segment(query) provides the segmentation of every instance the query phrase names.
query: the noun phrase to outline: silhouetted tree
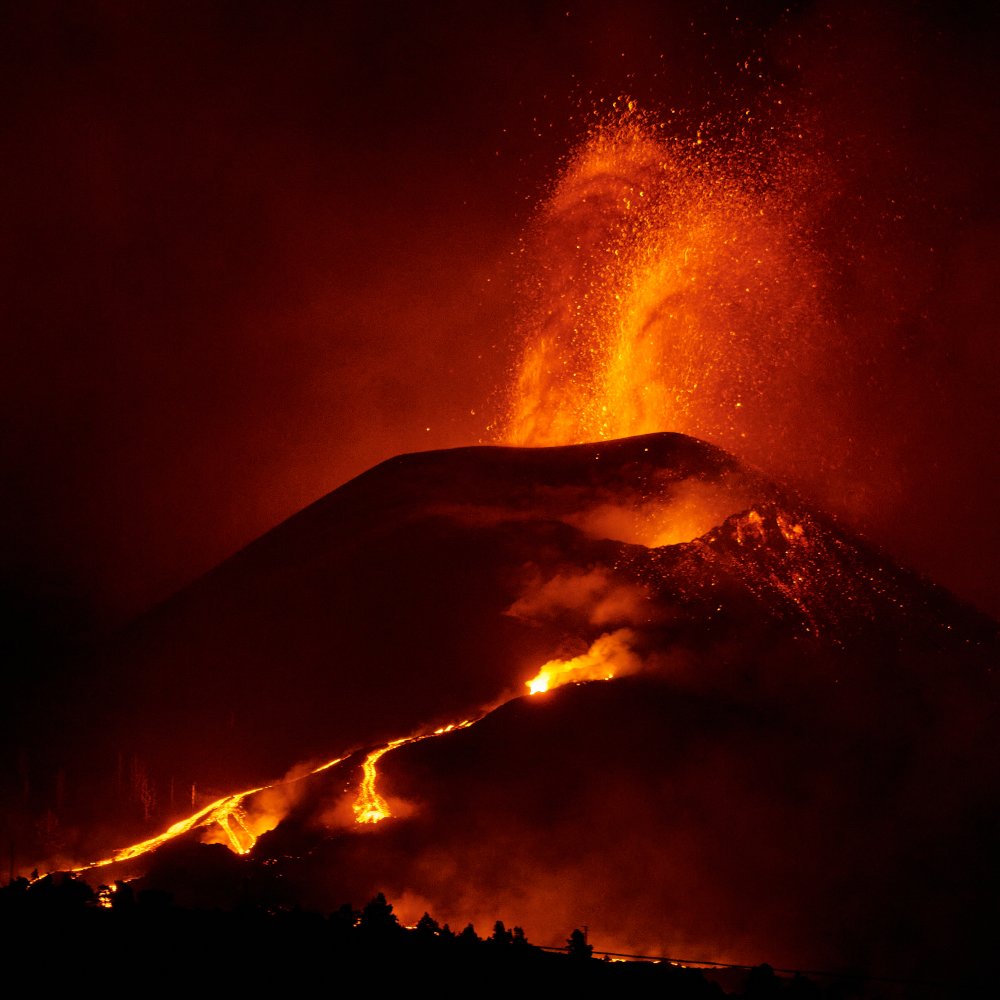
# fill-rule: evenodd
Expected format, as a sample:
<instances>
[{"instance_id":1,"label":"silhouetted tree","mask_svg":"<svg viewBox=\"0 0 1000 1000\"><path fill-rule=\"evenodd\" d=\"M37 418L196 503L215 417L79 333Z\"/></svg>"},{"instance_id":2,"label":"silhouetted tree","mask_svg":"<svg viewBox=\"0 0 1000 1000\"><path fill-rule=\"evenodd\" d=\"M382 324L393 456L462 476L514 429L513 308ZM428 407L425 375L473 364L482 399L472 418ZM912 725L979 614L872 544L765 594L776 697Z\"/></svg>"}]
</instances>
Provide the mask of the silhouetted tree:
<instances>
[{"instance_id":1,"label":"silhouetted tree","mask_svg":"<svg viewBox=\"0 0 1000 1000\"><path fill-rule=\"evenodd\" d=\"M131 762L131 778L132 794L134 798L142 807L144 821L148 822L153 814L156 804L155 788L144 763L137 755L133 754Z\"/></svg>"},{"instance_id":2,"label":"silhouetted tree","mask_svg":"<svg viewBox=\"0 0 1000 1000\"><path fill-rule=\"evenodd\" d=\"M440 926L435 919L425 912L416 925L414 932L420 941L425 941L437 938L441 932Z\"/></svg>"},{"instance_id":3,"label":"silhouetted tree","mask_svg":"<svg viewBox=\"0 0 1000 1000\"><path fill-rule=\"evenodd\" d=\"M567 953L570 958L579 960L590 959L593 953L593 947L588 943L584 932L578 929L574 929L567 941Z\"/></svg>"},{"instance_id":4,"label":"silhouetted tree","mask_svg":"<svg viewBox=\"0 0 1000 1000\"><path fill-rule=\"evenodd\" d=\"M12 915L23 911L29 887L29 881L23 877L18 877L11 880L0 892L0 915Z\"/></svg>"},{"instance_id":5,"label":"silhouetted tree","mask_svg":"<svg viewBox=\"0 0 1000 1000\"><path fill-rule=\"evenodd\" d=\"M398 935L401 930L398 919L394 913L392 905L388 903L383 893L379 892L366 904L361 913L358 928L364 937L369 939L388 940Z\"/></svg>"},{"instance_id":6,"label":"silhouetted tree","mask_svg":"<svg viewBox=\"0 0 1000 1000\"><path fill-rule=\"evenodd\" d=\"M339 938L347 938L356 926L360 917L359 913L355 911L350 903L345 903L330 915L329 923L334 935Z\"/></svg>"},{"instance_id":7,"label":"silhouetted tree","mask_svg":"<svg viewBox=\"0 0 1000 1000\"><path fill-rule=\"evenodd\" d=\"M512 933L507 930L502 920L496 920L493 932L489 940L495 945L502 946L507 946L511 944L513 939Z\"/></svg>"},{"instance_id":8,"label":"silhouetted tree","mask_svg":"<svg viewBox=\"0 0 1000 1000\"><path fill-rule=\"evenodd\" d=\"M32 904L50 912L81 910L86 906L93 904L96 899L95 894L90 885L73 873L58 873L45 876L28 887L28 897Z\"/></svg>"},{"instance_id":9,"label":"silhouetted tree","mask_svg":"<svg viewBox=\"0 0 1000 1000\"><path fill-rule=\"evenodd\" d=\"M481 940L476 933L473 925L470 921L458 936L458 941L466 945L478 944Z\"/></svg>"}]
</instances>

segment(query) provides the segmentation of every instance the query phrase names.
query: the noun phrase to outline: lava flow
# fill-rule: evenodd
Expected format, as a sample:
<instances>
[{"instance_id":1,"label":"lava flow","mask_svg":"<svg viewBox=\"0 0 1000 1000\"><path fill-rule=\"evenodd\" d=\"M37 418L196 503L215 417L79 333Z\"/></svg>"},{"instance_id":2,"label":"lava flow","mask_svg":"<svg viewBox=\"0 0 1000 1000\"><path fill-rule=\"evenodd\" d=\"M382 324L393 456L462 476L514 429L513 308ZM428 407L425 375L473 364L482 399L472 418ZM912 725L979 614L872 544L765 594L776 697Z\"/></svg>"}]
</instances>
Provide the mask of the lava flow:
<instances>
[{"instance_id":1,"label":"lava flow","mask_svg":"<svg viewBox=\"0 0 1000 1000\"><path fill-rule=\"evenodd\" d=\"M210 830L214 825L221 832L222 840L234 853L242 855L248 854L254 846L259 835L275 825L249 823L243 804L248 797L268 790L292 784L331 768L341 762L345 758L336 758L292 779L247 790L217 799L194 814L173 824L163 833L136 844L123 848L109 857L74 868L74 872L81 872L130 860L153 851L164 844L193 830L200 829Z\"/></svg>"},{"instance_id":2,"label":"lava flow","mask_svg":"<svg viewBox=\"0 0 1000 1000\"><path fill-rule=\"evenodd\" d=\"M552 660L543 665L536 676L525 683L531 695L542 693L564 684L595 680L608 680L636 670L640 664L630 647L635 635L628 629L621 629L615 632L603 635L597 639L585 653L567 660Z\"/></svg>"},{"instance_id":3,"label":"lava flow","mask_svg":"<svg viewBox=\"0 0 1000 1000\"><path fill-rule=\"evenodd\" d=\"M122 849L110 857L78 867L74 871L83 871L133 859L157 848L171 840L195 829L206 828L216 823L225 834L231 848L235 853L242 854L248 853L255 839L248 829L242 815L242 803L245 798L262 789L253 789L218 799L191 816L176 822L160 835ZM239 836L234 831L234 823L240 832Z\"/></svg>"},{"instance_id":4,"label":"lava flow","mask_svg":"<svg viewBox=\"0 0 1000 1000\"><path fill-rule=\"evenodd\" d=\"M397 747L472 726L477 719L447 725L429 733L395 740L369 753L362 764L363 775L361 785L353 807L357 824L375 824L393 815L389 805L376 789L377 773L376 765L380 758Z\"/></svg>"},{"instance_id":5,"label":"lava flow","mask_svg":"<svg viewBox=\"0 0 1000 1000\"><path fill-rule=\"evenodd\" d=\"M638 661L629 645L634 637L630 630L622 629L615 632L600 636L585 653L568 660L554 659L544 663L535 677L524 683L531 696L565 684L596 680L609 680L638 668ZM363 777L353 808L357 824L375 824L394 815L386 800L377 790L377 763L388 752L402 746L470 727L485 716L445 726L428 733L395 740L369 753L362 764Z\"/></svg>"},{"instance_id":6,"label":"lava flow","mask_svg":"<svg viewBox=\"0 0 1000 1000\"><path fill-rule=\"evenodd\" d=\"M217 799L194 814L175 823L159 835L121 849L110 856L72 869L81 872L135 859L153 851L170 841L194 830L218 830L217 840L239 855L249 855L261 833L273 828L284 816L270 816L271 823L251 821L243 804L248 798L262 792L291 785L331 768L347 758L339 757L289 780L253 788ZM638 662L629 645L633 637L629 630L623 629L599 637L585 653L568 660L553 659L545 663L534 678L525 683L530 695L541 693L564 684L594 680L606 680L636 670ZM470 727L486 716L485 715L440 727L431 732L396 739L368 753L362 764L362 780L352 807L357 825L373 825L393 816L392 808L377 788L379 760L389 752L402 746Z\"/></svg>"}]
</instances>

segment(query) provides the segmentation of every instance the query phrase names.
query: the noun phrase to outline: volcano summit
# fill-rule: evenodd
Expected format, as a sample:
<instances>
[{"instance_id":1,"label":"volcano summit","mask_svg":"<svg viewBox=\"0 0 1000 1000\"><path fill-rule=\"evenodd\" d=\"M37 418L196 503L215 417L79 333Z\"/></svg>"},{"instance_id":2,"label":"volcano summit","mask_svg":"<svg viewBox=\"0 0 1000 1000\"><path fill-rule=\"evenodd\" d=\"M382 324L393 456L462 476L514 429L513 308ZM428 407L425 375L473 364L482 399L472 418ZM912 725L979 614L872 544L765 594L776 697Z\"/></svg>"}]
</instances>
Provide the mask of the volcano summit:
<instances>
[{"instance_id":1,"label":"volcano summit","mask_svg":"<svg viewBox=\"0 0 1000 1000\"><path fill-rule=\"evenodd\" d=\"M62 842L56 865L77 867L176 823L157 843L116 855L111 877L136 876L188 903L294 905L326 909L385 890L407 920L427 909L453 924L501 918L551 940L586 922L606 949L896 975L941 971L991 953L998 929L998 871L996 625L887 558L717 448L680 434L655 435L555 448L470 448L402 456L374 468L285 522L135 624L94 666L88 712L45 734L64 774L64 823L88 832Z\"/></svg>"}]
</instances>

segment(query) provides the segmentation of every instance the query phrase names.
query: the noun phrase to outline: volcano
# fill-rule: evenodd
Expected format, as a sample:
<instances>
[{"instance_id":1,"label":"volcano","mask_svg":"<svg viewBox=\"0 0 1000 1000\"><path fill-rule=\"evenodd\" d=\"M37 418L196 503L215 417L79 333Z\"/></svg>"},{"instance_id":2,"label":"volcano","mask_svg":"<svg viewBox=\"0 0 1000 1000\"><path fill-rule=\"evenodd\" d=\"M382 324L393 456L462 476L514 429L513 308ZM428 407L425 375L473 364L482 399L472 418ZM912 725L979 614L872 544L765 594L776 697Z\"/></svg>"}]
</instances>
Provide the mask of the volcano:
<instances>
[{"instance_id":1,"label":"volcano","mask_svg":"<svg viewBox=\"0 0 1000 1000\"><path fill-rule=\"evenodd\" d=\"M983 964L1000 929L998 868L996 625L719 449L681 434L656 434L555 448L477 447L400 456L374 468L286 521L127 629L97 660L86 677L86 710L67 712L44 732L64 771L64 837L50 866L81 867L176 823L172 833L107 865L107 877L135 877L192 905L262 904L327 909L385 890L405 919L427 910L453 924L501 918L554 941L584 922L607 950L909 976Z\"/></svg>"}]
</instances>

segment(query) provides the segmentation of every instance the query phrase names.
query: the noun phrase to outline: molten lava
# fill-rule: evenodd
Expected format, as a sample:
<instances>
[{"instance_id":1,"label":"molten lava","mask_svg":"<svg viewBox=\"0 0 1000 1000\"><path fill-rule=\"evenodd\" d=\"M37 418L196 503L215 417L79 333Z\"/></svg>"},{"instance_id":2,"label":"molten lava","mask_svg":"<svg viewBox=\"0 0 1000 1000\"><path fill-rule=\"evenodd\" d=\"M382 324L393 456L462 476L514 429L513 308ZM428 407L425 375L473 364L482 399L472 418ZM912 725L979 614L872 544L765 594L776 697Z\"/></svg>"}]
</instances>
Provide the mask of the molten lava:
<instances>
[{"instance_id":1,"label":"molten lava","mask_svg":"<svg viewBox=\"0 0 1000 1000\"><path fill-rule=\"evenodd\" d=\"M214 801L191 816L176 822L161 834L136 844L121 849L109 857L74 868L77 873L134 859L150 852L170 841L194 830L204 829L206 842L222 842L235 853L243 855L251 851L261 833L273 828L283 817L264 810L251 821L244 807L245 800L259 793L288 786L333 767L344 759L336 758L293 778L226 796Z\"/></svg>"},{"instance_id":2,"label":"molten lava","mask_svg":"<svg viewBox=\"0 0 1000 1000\"><path fill-rule=\"evenodd\" d=\"M535 677L525 683L530 695L535 695L565 684L596 680L610 680L617 676L633 672L639 667L639 661L630 647L636 637L630 629L621 629L598 638L585 653L567 660L553 659L544 664Z\"/></svg>"},{"instance_id":3,"label":"molten lava","mask_svg":"<svg viewBox=\"0 0 1000 1000\"><path fill-rule=\"evenodd\" d=\"M337 765L347 758L340 756L291 779L247 790L217 799L194 814L173 824L161 834L117 851L109 857L77 867L73 871L82 872L131 860L153 851L170 841L194 830L204 830L204 842L223 843L238 855L249 855L261 833L274 828L284 815L263 809L259 815L251 816L244 804L251 797L273 790L285 788ZM599 637L585 653L569 660L552 660L543 665L537 676L526 684L532 695L564 684L592 680L606 680L638 669L639 662L631 647L635 635L627 628ZM394 815L387 800L378 790L378 762L389 752L402 746L470 727L486 715L437 728L431 732L396 739L369 752L362 763L362 779L352 807L357 825L374 825Z\"/></svg>"},{"instance_id":4,"label":"molten lava","mask_svg":"<svg viewBox=\"0 0 1000 1000\"><path fill-rule=\"evenodd\" d=\"M632 647L636 637L630 629L620 629L599 637L586 652L569 660L554 659L544 664L537 675L525 684L531 695L544 692L564 684L596 680L607 680L638 670L641 664ZM393 815L388 802L377 790L377 763L384 755L398 747L470 727L485 716L438 728L432 732L394 740L370 752L362 764L363 775L360 787L352 807L358 824L376 824Z\"/></svg>"},{"instance_id":5,"label":"molten lava","mask_svg":"<svg viewBox=\"0 0 1000 1000\"><path fill-rule=\"evenodd\" d=\"M176 822L165 831L157 836L122 849L107 858L78 867L74 871L84 871L133 859L154 850L171 840L193 830L218 824L235 853L245 854L252 848L255 838L250 834L240 813L243 800L261 789L253 789L218 799L191 816ZM233 825L234 821L243 836L235 835Z\"/></svg>"},{"instance_id":6,"label":"molten lava","mask_svg":"<svg viewBox=\"0 0 1000 1000\"><path fill-rule=\"evenodd\" d=\"M361 785L353 807L358 824L374 824L392 816L387 802L376 790L377 771L376 764L381 757L391 750L410 741L406 738L394 741L368 754L363 763L363 775Z\"/></svg>"},{"instance_id":7,"label":"molten lava","mask_svg":"<svg viewBox=\"0 0 1000 1000\"><path fill-rule=\"evenodd\" d=\"M361 785L352 808L357 824L375 824L393 815L389 805L376 789L377 774L376 763L387 753L397 747L441 735L473 725L477 720L468 720L438 728L432 732L395 740L369 753L362 764L363 775Z\"/></svg>"},{"instance_id":8,"label":"molten lava","mask_svg":"<svg viewBox=\"0 0 1000 1000\"><path fill-rule=\"evenodd\" d=\"M783 140L752 137L750 111L720 139L705 125L694 139L669 138L662 124L637 110L632 102L618 102L615 118L597 124L576 151L535 222L528 293L532 304L522 331L526 343L516 374L504 437L516 445L556 445L618 438L663 430L685 432L764 462L780 451L803 399L808 399L822 351L829 351L830 325L822 305L822 261L809 244L802 210L805 188L814 182L815 169L796 148L798 129Z\"/></svg>"}]
</instances>

